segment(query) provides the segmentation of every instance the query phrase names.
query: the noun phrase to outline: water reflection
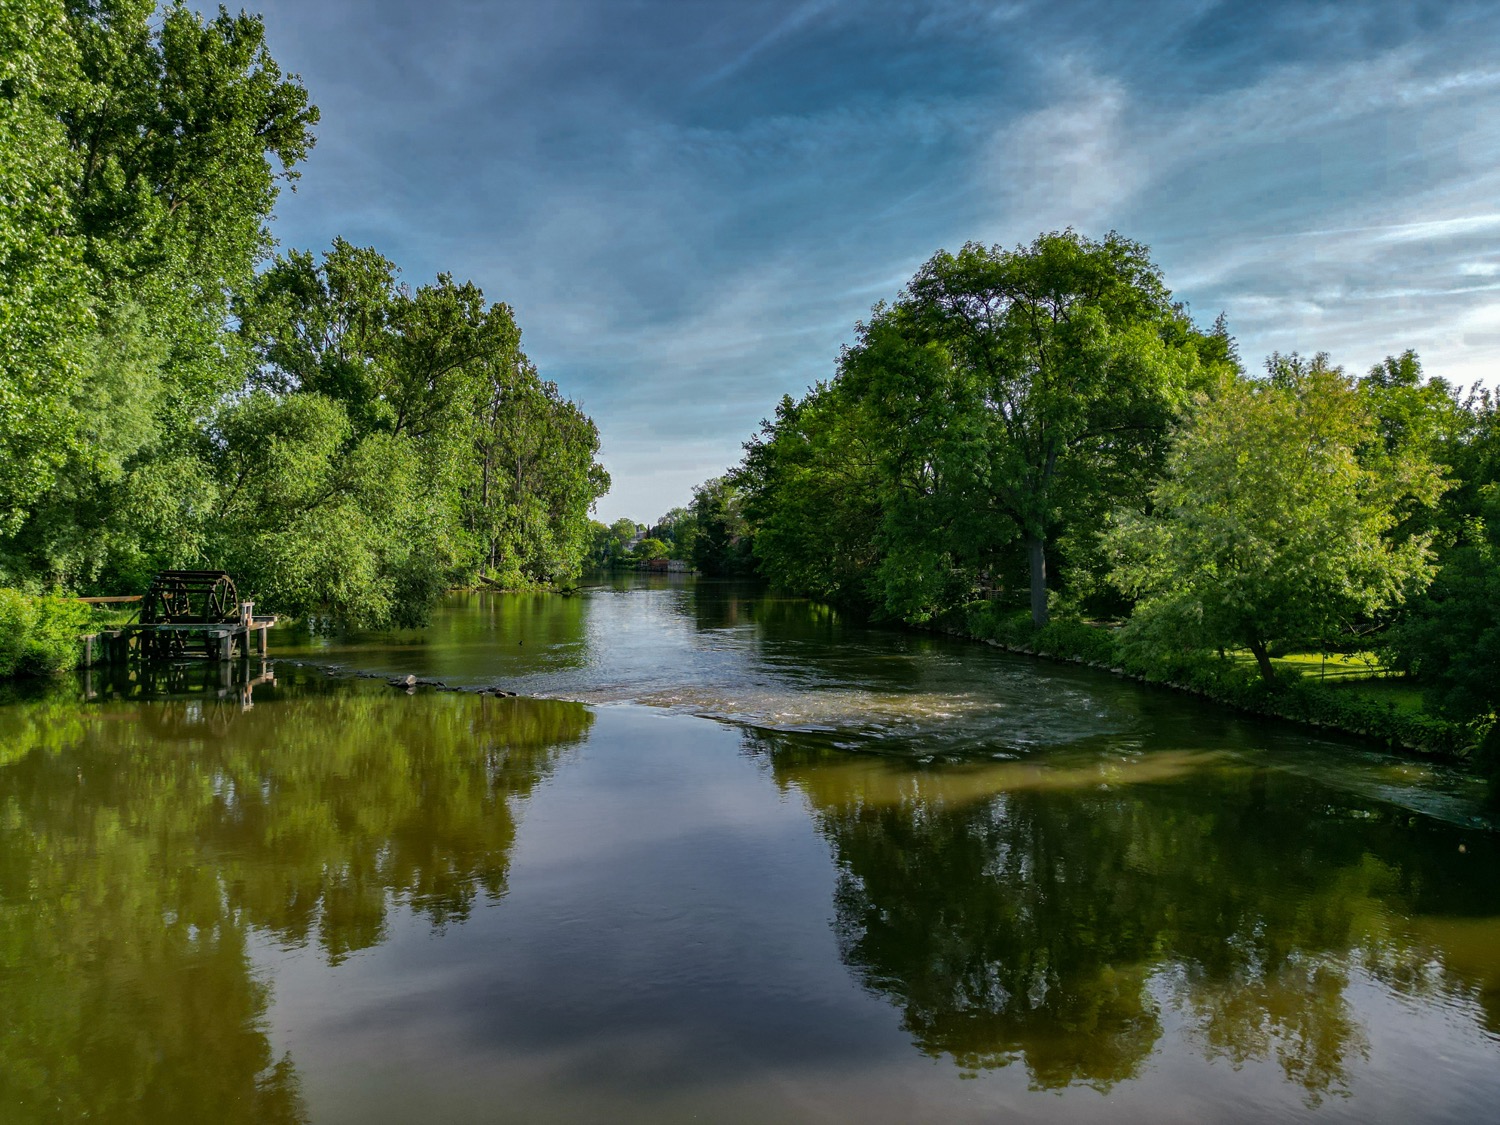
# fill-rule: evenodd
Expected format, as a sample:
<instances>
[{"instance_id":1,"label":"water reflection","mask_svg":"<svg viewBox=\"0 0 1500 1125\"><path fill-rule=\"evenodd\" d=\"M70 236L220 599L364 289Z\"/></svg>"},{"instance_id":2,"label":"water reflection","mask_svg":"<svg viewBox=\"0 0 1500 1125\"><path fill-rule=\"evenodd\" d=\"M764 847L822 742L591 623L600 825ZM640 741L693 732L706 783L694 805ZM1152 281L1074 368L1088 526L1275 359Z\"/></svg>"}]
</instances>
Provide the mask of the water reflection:
<instances>
[{"instance_id":1,"label":"water reflection","mask_svg":"<svg viewBox=\"0 0 1500 1125\"><path fill-rule=\"evenodd\" d=\"M182 701L81 708L45 698L0 709L0 989L5 999L0 1048L0 1101L9 1121L72 1120L278 1122L303 1119L292 1060L272 1058L264 1030L270 986L252 974L246 939L254 931L292 945L315 945L332 964L382 940L391 903L402 903L440 927L466 917L480 897L504 894L521 799L549 772L560 754L585 736L593 717L579 705L454 695L413 702L372 685L312 683L221 725L149 720L177 713ZM178 736L164 746L163 724Z\"/></svg>"},{"instance_id":2,"label":"water reflection","mask_svg":"<svg viewBox=\"0 0 1500 1125\"><path fill-rule=\"evenodd\" d=\"M773 595L751 584L623 575L574 596L481 593L451 596L428 630L378 634L301 635L289 630L275 637L276 656L381 674L414 674L462 687L497 686L520 693L596 703L637 702L682 712L785 729L842 732L852 744L872 740L920 741L930 753L1015 753L1130 729L1139 694L1104 676L1058 667L1039 677L1030 663L986 648L935 637L863 628L828 607Z\"/></svg>"},{"instance_id":3,"label":"water reflection","mask_svg":"<svg viewBox=\"0 0 1500 1125\"><path fill-rule=\"evenodd\" d=\"M1375 981L1395 993L1450 1005L1494 1033L1500 1011L1500 886L1481 877L1500 860L1494 836L1444 826L1228 757L1180 752L1151 755L1134 770L1110 771L1076 758L1047 763L928 767L899 758L847 755L786 734L748 733L750 751L768 759L778 785L803 792L840 868L834 919L842 957L864 986L896 1004L917 1047L972 1071L1020 1062L1038 1089L1084 1084L1104 1090L1139 1075L1162 1040L1168 1012L1204 1055L1236 1065L1273 1059L1312 1103L1348 1089L1352 1065L1365 1056L1369 1038L1353 997L1363 981Z\"/></svg>"},{"instance_id":4,"label":"water reflection","mask_svg":"<svg viewBox=\"0 0 1500 1125\"><path fill-rule=\"evenodd\" d=\"M490 683L660 705L652 709L416 692L289 666L230 675L203 666L83 685L0 707L0 1118L229 1121L481 1119L502 1104L517 1118L633 1119L797 1117L833 1105L842 1119L992 1119L1035 1113L1150 1121L1186 1099L1219 1119L1268 1118L1353 1091L1352 1109L1435 1106L1428 1118L1480 1118L1500 1094L1500 895L1497 838L1474 824L1464 786L1434 769L1317 740L1092 673L1014 659L981 647L863 630L808 604L680 582L562 597L469 598L427 634L325 642L350 667ZM663 714L660 707L735 718L741 726ZM1028 1088L1078 1094L1026 1101Z\"/></svg>"}]
</instances>

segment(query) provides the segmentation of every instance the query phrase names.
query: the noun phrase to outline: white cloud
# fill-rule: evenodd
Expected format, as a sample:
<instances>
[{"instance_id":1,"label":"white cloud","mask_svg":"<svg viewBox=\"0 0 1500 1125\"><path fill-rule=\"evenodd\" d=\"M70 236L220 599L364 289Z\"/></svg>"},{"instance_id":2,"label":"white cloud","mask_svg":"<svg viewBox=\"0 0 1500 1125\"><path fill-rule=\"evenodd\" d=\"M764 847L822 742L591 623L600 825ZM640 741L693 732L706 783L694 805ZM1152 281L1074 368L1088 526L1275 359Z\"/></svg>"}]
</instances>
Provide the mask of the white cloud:
<instances>
[{"instance_id":1,"label":"white cloud","mask_svg":"<svg viewBox=\"0 0 1500 1125\"><path fill-rule=\"evenodd\" d=\"M1068 58L1056 63L1054 103L999 130L982 166L997 202L989 226L1014 238L1070 224L1094 235L1111 226L1151 243L1173 289L1210 315L1223 307L1251 365L1271 350L1327 351L1356 370L1410 346L1420 351L1428 371L1459 381L1496 379L1500 358L1493 329L1474 328L1500 306L1500 288L1481 281L1500 273L1500 166L1500 71L1473 68L1446 75L1443 49L1407 47L1337 66L1301 64L1272 69L1250 88L1165 108Z\"/></svg>"},{"instance_id":2,"label":"white cloud","mask_svg":"<svg viewBox=\"0 0 1500 1125\"><path fill-rule=\"evenodd\" d=\"M1092 74L1075 60L1064 60L1053 83L1063 92L1056 102L999 128L984 158L984 179L1000 202L1001 226L1030 232L1074 227L1086 231L1105 223L1149 182L1149 162L1131 137L1131 123L1127 120L1128 98L1122 83Z\"/></svg>"}]
</instances>

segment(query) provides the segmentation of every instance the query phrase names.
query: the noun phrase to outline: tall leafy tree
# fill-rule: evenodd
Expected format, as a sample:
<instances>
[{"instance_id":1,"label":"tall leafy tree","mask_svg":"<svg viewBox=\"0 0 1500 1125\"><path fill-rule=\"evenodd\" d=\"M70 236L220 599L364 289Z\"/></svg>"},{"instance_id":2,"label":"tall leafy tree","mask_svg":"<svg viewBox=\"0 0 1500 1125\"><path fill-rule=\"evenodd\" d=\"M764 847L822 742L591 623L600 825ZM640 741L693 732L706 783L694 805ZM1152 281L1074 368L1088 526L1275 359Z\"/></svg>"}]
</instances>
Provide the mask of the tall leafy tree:
<instances>
[{"instance_id":1,"label":"tall leafy tree","mask_svg":"<svg viewBox=\"0 0 1500 1125\"><path fill-rule=\"evenodd\" d=\"M972 594L985 575L1005 567L1015 543L1023 547L1031 613L1037 626L1048 620L1049 568L1061 542L1072 541L1075 556L1087 556L1110 505L1141 501L1162 460L1169 427L1194 387L1235 363L1227 332L1200 333L1171 298L1145 248L1112 233L1096 243L1069 230L1012 250L969 243L957 255L941 251L920 270L892 306L879 305L841 357L837 378L796 404L786 403L749 449L746 465L764 570L776 582L812 593L864 601L883 615L923 620Z\"/></svg>"},{"instance_id":2,"label":"tall leafy tree","mask_svg":"<svg viewBox=\"0 0 1500 1125\"><path fill-rule=\"evenodd\" d=\"M143 565L191 561L192 538L156 536L154 528L194 522L204 422L221 396L236 389L242 369L225 321L232 289L245 283L270 242L267 223L277 193L311 146L316 113L297 79L283 75L265 47L262 22L245 14L205 19L179 2L160 12L148 0L25 0L0 16L5 45L0 137L6 182L0 222L0 338L0 396L17 407L2 411L6 453L0 459L0 565L14 579L87 585L105 575L127 580ZM165 501L166 507L150 522L119 518Z\"/></svg>"},{"instance_id":3,"label":"tall leafy tree","mask_svg":"<svg viewBox=\"0 0 1500 1125\"><path fill-rule=\"evenodd\" d=\"M595 459L600 447L597 426L578 406L562 396L554 383L542 380L519 348L519 334L507 349L493 354L484 365L485 383L473 429L473 455L463 491L464 523L479 537L484 564L505 585L572 580L577 576L594 539L588 512L609 487L609 475Z\"/></svg>"},{"instance_id":4,"label":"tall leafy tree","mask_svg":"<svg viewBox=\"0 0 1500 1125\"><path fill-rule=\"evenodd\" d=\"M973 490L983 505L968 518L999 520L1021 540L1027 554L1032 618L1038 627L1048 620L1048 559L1061 530L1109 501L1140 494L1160 462L1168 427L1210 361L1227 362L1228 356L1214 338L1198 333L1173 301L1145 247L1112 233L1096 242L1069 231L1040 236L1032 245L1008 251L969 243L957 254L939 253L918 272L895 307L876 322L899 316L901 333L940 359L953 386L944 396L957 407L964 436L953 450L959 463L980 455ZM848 369L862 362L870 331L843 364ZM967 474L956 464L948 469L968 488Z\"/></svg>"},{"instance_id":5,"label":"tall leafy tree","mask_svg":"<svg viewBox=\"0 0 1500 1125\"><path fill-rule=\"evenodd\" d=\"M215 398L239 373L225 362L220 340L232 292L250 280L252 270L271 245L267 223L281 184L296 179L296 167L311 149L318 112L295 76L286 77L268 51L261 17L224 10L206 20L178 0L158 14L155 0L67 0L83 79L58 110L78 162L71 202L73 219L86 244L86 258L101 279L106 306L127 298L151 310L155 332L171 342L175 408L192 411Z\"/></svg>"},{"instance_id":6,"label":"tall leafy tree","mask_svg":"<svg viewBox=\"0 0 1500 1125\"><path fill-rule=\"evenodd\" d=\"M877 452L869 429L838 381L813 388L800 402L785 396L758 436L747 444L744 464L735 476L745 488L744 514L754 531L753 550L762 574L779 586L828 601L865 606L872 604L871 578L880 559L874 542L881 523L876 467ZM717 552L718 535L704 543L704 520L700 520L694 563L702 568L699 552ZM694 504L695 514L703 512L706 504Z\"/></svg>"},{"instance_id":7,"label":"tall leafy tree","mask_svg":"<svg viewBox=\"0 0 1500 1125\"><path fill-rule=\"evenodd\" d=\"M1369 399L1322 355L1308 362L1295 356L1271 358L1266 379L1225 378L1212 396L1203 396L1173 441L1165 475L1153 490L1151 514L1123 511L1107 540L1117 564L1114 581L1143 600L1132 628L1172 646L1248 647L1266 681L1275 680L1269 652L1274 644L1321 642L1355 618L1395 606L1431 579L1430 533L1393 534L1407 506L1435 504L1444 484L1431 459L1408 450L1364 462L1359 454L1380 436Z\"/></svg>"},{"instance_id":8,"label":"tall leafy tree","mask_svg":"<svg viewBox=\"0 0 1500 1125\"><path fill-rule=\"evenodd\" d=\"M71 445L74 401L82 378L81 345L94 323L89 297L91 276L84 260L84 244L71 218L69 186L77 177L78 159L48 96L69 96L82 79L62 0L8 0L0 9L0 536L14 534L24 524L29 507L51 487Z\"/></svg>"},{"instance_id":9,"label":"tall leafy tree","mask_svg":"<svg viewBox=\"0 0 1500 1125\"><path fill-rule=\"evenodd\" d=\"M306 569L278 563L274 574L309 573L295 604L327 603L369 621L423 611L444 581L467 580L482 570L506 586L569 580L577 574L590 545L588 512L609 483L597 461L598 433L592 421L538 374L520 347L520 334L508 305L487 302L479 287L444 276L414 290L399 282L394 264L374 250L337 240L321 259L295 251L273 262L239 306L241 332L259 361L252 383L288 406L301 397L335 403L347 425L317 504L321 512L270 518L264 526L285 529L279 542L288 552L305 535L307 556L325 560ZM347 574L351 583L330 588L324 578Z\"/></svg>"},{"instance_id":10,"label":"tall leafy tree","mask_svg":"<svg viewBox=\"0 0 1500 1125\"><path fill-rule=\"evenodd\" d=\"M696 487L690 507L695 521L692 560L695 567L706 575L717 577L742 576L754 571L753 534L745 515L743 490L737 479L731 475L712 479Z\"/></svg>"}]
</instances>

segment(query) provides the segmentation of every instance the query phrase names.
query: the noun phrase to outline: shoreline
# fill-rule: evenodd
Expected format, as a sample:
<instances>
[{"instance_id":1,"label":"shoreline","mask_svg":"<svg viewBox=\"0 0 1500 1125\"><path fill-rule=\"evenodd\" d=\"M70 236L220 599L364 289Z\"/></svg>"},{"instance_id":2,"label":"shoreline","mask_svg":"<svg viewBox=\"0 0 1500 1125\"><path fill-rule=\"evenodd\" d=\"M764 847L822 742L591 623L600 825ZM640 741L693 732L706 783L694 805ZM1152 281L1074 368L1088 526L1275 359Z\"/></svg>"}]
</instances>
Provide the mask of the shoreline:
<instances>
[{"instance_id":1,"label":"shoreline","mask_svg":"<svg viewBox=\"0 0 1500 1125\"><path fill-rule=\"evenodd\" d=\"M1065 634L1054 626L1090 630L1095 642L1085 647L1096 651L1101 641L1113 648L1114 641L1100 627L1072 622L1054 622L1042 631L1053 630L1052 645L1035 645L986 635L953 624L951 620L906 628L990 646L1019 656L1084 666L1145 685L1191 695L1245 714L1282 720L1319 731L1331 731L1377 743L1383 748L1423 760L1472 769L1478 741L1465 725L1429 715L1409 715L1372 701L1333 695L1330 687L1293 676L1273 687L1239 673L1228 664L1205 663L1197 666L1202 673L1197 682L1129 667L1121 660L1099 660L1095 651L1066 651Z\"/></svg>"}]
</instances>

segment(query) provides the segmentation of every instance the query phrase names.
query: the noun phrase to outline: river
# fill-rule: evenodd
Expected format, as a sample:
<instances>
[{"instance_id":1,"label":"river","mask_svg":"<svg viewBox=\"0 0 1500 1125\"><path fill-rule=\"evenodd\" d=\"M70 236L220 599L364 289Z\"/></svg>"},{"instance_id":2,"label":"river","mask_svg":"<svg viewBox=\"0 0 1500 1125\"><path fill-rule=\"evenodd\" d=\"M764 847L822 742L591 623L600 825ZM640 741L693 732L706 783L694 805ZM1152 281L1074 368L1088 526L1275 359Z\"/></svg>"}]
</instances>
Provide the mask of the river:
<instances>
[{"instance_id":1,"label":"river","mask_svg":"<svg viewBox=\"0 0 1500 1125\"><path fill-rule=\"evenodd\" d=\"M90 674L43 687L12 687L0 708L0 1121L10 1122L946 1121L1484 1121L1500 1106L1500 841L1470 779L1343 740L1235 715L1174 693L944 638L862 628L825 608L731 584L631 577L564 595L476 595L451 599L428 630L377 636L272 635L273 662L223 682L217 667L185 667L147 677ZM384 678L411 673L462 690L393 689Z\"/></svg>"}]
</instances>

